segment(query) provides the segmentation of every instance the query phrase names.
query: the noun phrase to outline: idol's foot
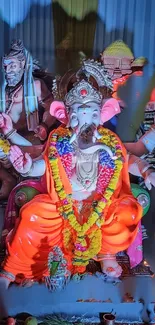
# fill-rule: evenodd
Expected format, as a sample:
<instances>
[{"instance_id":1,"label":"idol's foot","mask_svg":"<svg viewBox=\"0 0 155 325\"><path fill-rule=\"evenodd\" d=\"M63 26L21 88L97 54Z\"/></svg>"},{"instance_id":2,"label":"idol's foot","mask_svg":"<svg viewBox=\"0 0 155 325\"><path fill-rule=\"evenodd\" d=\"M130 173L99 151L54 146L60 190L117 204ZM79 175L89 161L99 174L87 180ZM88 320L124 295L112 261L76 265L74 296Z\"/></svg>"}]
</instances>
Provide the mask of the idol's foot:
<instances>
[{"instance_id":1,"label":"idol's foot","mask_svg":"<svg viewBox=\"0 0 155 325\"><path fill-rule=\"evenodd\" d=\"M118 264L115 256L109 257L111 256L107 256L107 259L106 257L100 262L101 264L102 272L109 276L109 277L113 277L117 278L121 276L122 272L122 267Z\"/></svg>"},{"instance_id":2,"label":"idol's foot","mask_svg":"<svg viewBox=\"0 0 155 325\"><path fill-rule=\"evenodd\" d=\"M35 282L33 280L29 279L26 279L22 281L21 284L22 287L28 288L33 286Z\"/></svg>"},{"instance_id":3,"label":"idol's foot","mask_svg":"<svg viewBox=\"0 0 155 325\"><path fill-rule=\"evenodd\" d=\"M8 289L9 285L10 285L11 281L5 277L0 276L0 291L4 289Z\"/></svg>"}]
</instances>

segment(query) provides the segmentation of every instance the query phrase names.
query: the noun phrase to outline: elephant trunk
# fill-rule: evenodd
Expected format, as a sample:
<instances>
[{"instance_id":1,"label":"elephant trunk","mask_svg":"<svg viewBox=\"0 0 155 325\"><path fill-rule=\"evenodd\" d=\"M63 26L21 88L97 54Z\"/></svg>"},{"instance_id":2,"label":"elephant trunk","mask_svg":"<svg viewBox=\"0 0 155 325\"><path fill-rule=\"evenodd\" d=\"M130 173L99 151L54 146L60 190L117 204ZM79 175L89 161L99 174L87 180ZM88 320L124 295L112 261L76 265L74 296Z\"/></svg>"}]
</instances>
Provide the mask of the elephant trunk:
<instances>
[{"instance_id":1,"label":"elephant trunk","mask_svg":"<svg viewBox=\"0 0 155 325\"><path fill-rule=\"evenodd\" d=\"M91 154L97 151L101 150L105 150L113 160L116 160L117 158L118 157L114 156L112 151L108 146L101 144L97 144L90 147L85 149L80 149L83 153L87 154Z\"/></svg>"},{"instance_id":2,"label":"elephant trunk","mask_svg":"<svg viewBox=\"0 0 155 325\"><path fill-rule=\"evenodd\" d=\"M88 143L94 143L99 139L102 137L97 130L97 126L94 124L90 125L85 125L83 126L83 130L80 130L78 126L75 128L74 133L73 133L71 138L70 139L70 143L73 143L76 139L77 138L81 139L83 142Z\"/></svg>"},{"instance_id":3,"label":"elephant trunk","mask_svg":"<svg viewBox=\"0 0 155 325\"><path fill-rule=\"evenodd\" d=\"M113 153L111 149L106 145L102 144L98 144L94 142L96 142L96 140L98 140L102 137L97 130L95 125L94 124L90 125L84 125L83 127L83 131L82 129L79 135L79 129L75 130L70 139L70 143L73 143L78 137L78 145L81 151L86 154L91 154L99 150L105 150L113 160L117 159L117 157L113 155Z\"/></svg>"}]
</instances>

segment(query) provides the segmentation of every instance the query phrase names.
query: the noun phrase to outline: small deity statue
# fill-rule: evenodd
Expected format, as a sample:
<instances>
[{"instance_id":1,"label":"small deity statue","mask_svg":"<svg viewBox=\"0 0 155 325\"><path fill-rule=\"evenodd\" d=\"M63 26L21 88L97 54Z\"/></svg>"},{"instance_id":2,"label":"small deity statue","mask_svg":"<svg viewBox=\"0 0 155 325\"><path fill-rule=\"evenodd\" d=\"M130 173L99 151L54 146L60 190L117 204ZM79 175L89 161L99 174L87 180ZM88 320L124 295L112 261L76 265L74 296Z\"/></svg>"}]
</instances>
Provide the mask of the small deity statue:
<instances>
[{"instance_id":1,"label":"small deity statue","mask_svg":"<svg viewBox=\"0 0 155 325\"><path fill-rule=\"evenodd\" d=\"M0 124L1 132L11 144L18 144L22 149L26 146L26 150L33 158L37 158L42 152L44 147L44 143L48 136L50 129L55 121L55 119L50 115L49 110L53 97L43 80L33 77L35 76L35 72L41 70L37 63L37 62L33 60L31 55L24 47L22 42L19 40L13 42L9 53L3 57L3 66L4 78L0 93ZM8 186L9 179L10 173L1 167L0 174L0 179L2 182L2 187L0 191L0 199L4 197L7 198L7 195L15 184L15 179L12 183L12 187ZM6 169L7 157L0 157L1 165ZM1 192L4 187L3 177L5 172L6 176L6 193L3 192L1 198Z\"/></svg>"},{"instance_id":2,"label":"small deity statue","mask_svg":"<svg viewBox=\"0 0 155 325\"><path fill-rule=\"evenodd\" d=\"M121 40L118 40L111 44L100 54L102 63L103 63L109 74L112 78L112 80L116 80L125 81L124 77L127 76L131 75L133 73L137 73L142 74L142 70L145 64L146 64L146 60L144 57L140 57L135 59L133 54L129 47Z\"/></svg>"},{"instance_id":3,"label":"small deity statue","mask_svg":"<svg viewBox=\"0 0 155 325\"><path fill-rule=\"evenodd\" d=\"M51 132L49 136L44 155L41 160L33 160L28 153L24 153L18 146L12 146L10 152L10 159L16 171L26 177L42 176L46 181L46 192L36 196L21 209L19 219L14 228L7 237L7 255L2 266L1 281L5 281L7 286L12 282L22 279L29 282L42 281L46 282L47 278L54 276L53 271L51 276L48 266L49 254L59 248L63 255L65 274L66 268L71 275L78 273L84 273L91 258L101 262L102 271L109 276L120 277L122 270L116 259L116 254L121 251L127 250L133 242L138 232L138 226L142 216L142 208L131 193L128 169L128 159L126 151L119 138L111 131L102 126L105 122L119 112L120 108L116 99L110 99L103 101L102 93L93 86L89 80L79 80L67 93L63 101L55 101L51 104L50 111L51 115L58 119L63 125ZM58 259L53 265L52 270L58 270ZM103 79L101 74L98 78L98 82Z\"/></svg>"}]
</instances>

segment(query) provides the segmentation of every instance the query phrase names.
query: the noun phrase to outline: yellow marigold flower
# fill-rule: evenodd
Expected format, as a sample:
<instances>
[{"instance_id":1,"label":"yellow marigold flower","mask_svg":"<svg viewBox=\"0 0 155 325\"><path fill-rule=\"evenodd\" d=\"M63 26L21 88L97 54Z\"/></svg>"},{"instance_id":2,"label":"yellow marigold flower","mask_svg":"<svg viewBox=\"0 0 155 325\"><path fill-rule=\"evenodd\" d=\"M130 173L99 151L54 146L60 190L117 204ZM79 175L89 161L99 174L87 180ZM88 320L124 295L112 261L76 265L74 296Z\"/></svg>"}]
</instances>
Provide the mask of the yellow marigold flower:
<instances>
[{"instance_id":1,"label":"yellow marigold flower","mask_svg":"<svg viewBox=\"0 0 155 325\"><path fill-rule=\"evenodd\" d=\"M10 144L8 140L0 138L0 147L4 154L7 155L9 154L10 148Z\"/></svg>"}]
</instances>

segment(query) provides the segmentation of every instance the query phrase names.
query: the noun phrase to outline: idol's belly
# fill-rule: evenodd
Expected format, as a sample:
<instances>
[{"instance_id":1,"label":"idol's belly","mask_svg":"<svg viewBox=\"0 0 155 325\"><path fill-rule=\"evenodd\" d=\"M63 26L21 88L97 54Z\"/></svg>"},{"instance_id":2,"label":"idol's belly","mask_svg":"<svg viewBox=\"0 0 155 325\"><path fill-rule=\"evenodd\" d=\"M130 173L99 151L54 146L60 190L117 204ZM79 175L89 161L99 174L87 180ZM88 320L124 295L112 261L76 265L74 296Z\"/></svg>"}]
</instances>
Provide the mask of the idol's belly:
<instances>
[{"instance_id":1,"label":"idol's belly","mask_svg":"<svg viewBox=\"0 0 155 325\"><path fill-rule=\"evenodd\" d=\"M72 198L77 201L82 201L88 199L96 189L96 184L97 180L91 184L86 184L86 186L83 186L78 180L75 174L71 179L72 193Z\"/></svg>"},{"instance_id":2,"label":"idol's belly","mask_svg":"<svg viewBox=\"0 0 155 325\"><path fill-rule=\"evenodd\" d=\"M89 192L85 190L79 192L75 192L77 191L72 192L72 199L78 201L82 201L87 199L91 196L92 192Z\"/></svg>"}]
</instances>

